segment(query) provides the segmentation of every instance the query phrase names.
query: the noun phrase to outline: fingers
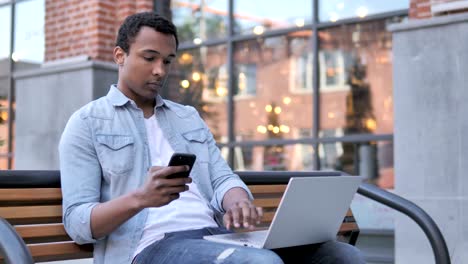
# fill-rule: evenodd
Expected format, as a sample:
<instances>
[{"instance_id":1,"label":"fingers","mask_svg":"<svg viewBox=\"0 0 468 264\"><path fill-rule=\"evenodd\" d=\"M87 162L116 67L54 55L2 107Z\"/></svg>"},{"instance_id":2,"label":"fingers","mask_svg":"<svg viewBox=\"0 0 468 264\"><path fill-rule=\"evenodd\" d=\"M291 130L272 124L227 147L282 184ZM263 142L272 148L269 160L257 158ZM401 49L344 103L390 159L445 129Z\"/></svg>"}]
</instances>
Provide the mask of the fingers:
<instances>
[{"instance_id":1,"label":"fingers","mask_svg":"<svg viewBox=\"0 0 468 264\"><path fill-rule=\"evenodd\" d=\"M171 166L163 167L157 166L151 167L149 171L153 174L153 175L165 178L169 175L176 174L174 173L184 172L189 170L189 166L185 165L180 165L182 166Z\"/></svg>"},{"instance_id":2,"label":"fingers","mask_svg":"<svg viewBox=\"0 0 468 264\"><path fill-rule=\"evenodd\" d=\"M254 212L254 214L252 214L250 206L245 202L244 201L241 205L242 214L243 218L243 224L244 228L249 228L252 223L251 222L251 216L252 218L255 214L256 217L256 212Z\"/></svg>"},{"instance_id":3,"label":"fingers","mask_svg":"<svg viewBox=\"0 0 468 264\"><path fill-rule=\"evenodd\" d=\"M227 212L223 217L223 221L226 228L226 229L230 230L232 226L232 216L230 212Z\"/></svg>"},{"instance_id":4,"label":"fingers","mask_svg":"<svg viewBox=\"0 0 468 264\"><path fill-rule=\"evenodd\" d=\"M161 183L165 185L170 186L184 185L192 182L192 179L190 177L176 178L167 179L167 176L177 173L181 172L188 171L189 167L185 165L180 166L158 167L157 166L151 167L149 171L149 176L153 181L160 180ZM161 180L164 179L166 180Z\"/></svg>"},{"instance_id":5,"label":"fingers","mask_svg":"<svg viewBox=\"0 0 468 264\"><path fill-rule=\"evenodd\" d=\"M188 185L179 185L181 186L169 187L165 188L163 191L164 194L167 195L179 194L180 193L188 190L189 189Z\"/></svg>"},{"instance_id":6,"label":"fingers","mask_svg":"<svg viewBox=\"0 0 468 264\"><path fill-rule=\"evenodd\" d=\"M255 207L251 201L247 201L249 202L244 202L244 204L242 207L243 216L244 228L254 229L255 225L260 223L260 216L258 210L259 207ZM259 212L262 213L262 211Z\"/></svg>"},{"instance_id":7,"label":"fingers","mask_svg":"<svg viewBox=\"0 0 468 264\"><path fill-rule=\"evenodd\" d=\"M241 210L240 212L239 208L233 208L232 212L231 210L233 224L235 228L239 228L240 226L239 219L241 214Z\"/></svg>"},{"instance_id":8,"label":"fingers","mask_svg":"<svg viewBox=\"0 0 468 264\"><path fill-rule=\"evenodd\" d=\"M240 228L241 226L245 228L254 229L256 224L259 224L262 216L263 216L263 209L260 207L255 207L251 201L245 200L238 203L227 211L223 218L226 229L230 229L233 225L236 228Z\"/></svg>"},{"instance_id":9,"label":"fingers","mask_svg":"<svg viewBox=\"0 0 468 264\"><path fill-rule=\"evenodd\" d=\"M256 224L260 224L261 220L263 216L263 208L261 207L256 207L255 210L256 208L257 215Z\"/></svg>"},{"instance_id":10,"label":"fingers","mask_svg":"<svg viewBox=\"0 0 468 264\"><path fill-rule=\"evenodd\" d=\"M189 177L168 179L167 176L175 173L182 172L187 170L187 166L183 165L184 166L173 166L167 167L153 166L148 171L147 179L144 185L140 187L137 191L139 199L144 207L158 207L163 206L179 198L181 193L188 190L190 186L188 186L193 180Z\"/></svg>"},{"instance_id":11,"label":"fingers","mask_svg":"<svg viewBox=\"0 0 468 264\"><path fill-rule=\"evenodd\" d=\"M164 168L164 166L152 166L151 168L150 166L149 172L155 172Z\"/></svg>"}]
</instances>

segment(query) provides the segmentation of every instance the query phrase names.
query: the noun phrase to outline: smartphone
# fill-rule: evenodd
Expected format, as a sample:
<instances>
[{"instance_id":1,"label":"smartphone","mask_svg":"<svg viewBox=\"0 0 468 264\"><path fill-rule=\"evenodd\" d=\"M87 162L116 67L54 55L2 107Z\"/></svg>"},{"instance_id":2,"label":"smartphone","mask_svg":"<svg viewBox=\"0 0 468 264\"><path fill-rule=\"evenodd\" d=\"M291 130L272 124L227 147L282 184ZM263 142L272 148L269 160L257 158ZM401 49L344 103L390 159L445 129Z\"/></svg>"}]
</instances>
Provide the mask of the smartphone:
<instances>
[{"instance_id":1,"label":"smartphone","mask_svg":"<svg viewBox=\"0 0 468 264\"><path fill-rule=\"evenodd\" d=\"M186 171L177 173L170 175L167 176L167 178L178 178L189 177L189 175L196 159L196 157L194 154L186 153L174 153L171 158L169 162L168 166L173 166L188 165L190 170Z\"/></svg>"}]
</instances>

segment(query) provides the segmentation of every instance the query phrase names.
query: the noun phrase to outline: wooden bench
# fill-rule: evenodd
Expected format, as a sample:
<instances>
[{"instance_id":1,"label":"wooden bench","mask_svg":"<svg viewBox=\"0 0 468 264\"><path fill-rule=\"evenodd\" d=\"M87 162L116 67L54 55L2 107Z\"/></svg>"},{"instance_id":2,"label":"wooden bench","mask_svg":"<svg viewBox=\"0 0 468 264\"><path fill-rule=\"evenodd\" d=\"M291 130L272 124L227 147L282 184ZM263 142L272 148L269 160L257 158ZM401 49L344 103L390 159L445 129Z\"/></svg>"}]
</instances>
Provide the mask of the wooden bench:
<instances>
[{"instance_id":1,"label":"wooden bench","mask_svg":"<svg viewBox=\"0 0 468 264\"><path fill-rule=\"evenodd\" d=\"M0 216L10 223L26 244L34 261L46 261L85 258L92 257L92 245L78 245L72 241L66 233L62 221L62 207L61 202L62 198L60 186L60 177L58 171L0 171ZM249 183L247 175L242 178L248 185L255 197L255 204L264 208L264 215L261 223L258 228L267 228L273 217L286 186L285 184L275 184L265 185L266 182ZM349 210L337 235L340 240L355 244L359 231L358 227L353 217L351 210Z\"/></svg>"}]
</instances>

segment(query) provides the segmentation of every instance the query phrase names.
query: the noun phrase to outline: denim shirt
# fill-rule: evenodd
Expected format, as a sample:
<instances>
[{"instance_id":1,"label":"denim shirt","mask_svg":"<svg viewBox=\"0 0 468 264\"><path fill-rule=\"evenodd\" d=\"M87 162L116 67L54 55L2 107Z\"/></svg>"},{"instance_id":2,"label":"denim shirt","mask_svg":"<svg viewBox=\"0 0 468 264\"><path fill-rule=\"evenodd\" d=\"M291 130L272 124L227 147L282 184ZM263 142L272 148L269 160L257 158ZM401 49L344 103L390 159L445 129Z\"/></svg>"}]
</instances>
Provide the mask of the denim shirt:
<instances>
[{"instance_id":1,"label":"denim shirt","mask_svg":"<svg viewBox=\"0 0 468 264\"><path fill-rule=\"evenodd\" d=\"M62 135L59 146L61 179L63 198L63 222L67 232L77 244L94 243L94 263L130 263L132 256L141 237L148 212L146 208L128 220L107 236L102 238L93 238L90 225L91 211L97 204L108 201L135 190L145 183L147 172L151 165L150 154L142 110L113 85L107 95L84 106L71 116ZM155 114L164 135L175 152L186 152L195 154L198 158L192 169L191 176L203 197L215 213L219 225L223 213L222 200L226 192L233 187L240 187L246 190L252 200L252 195L245 184L232 171L222 157L208 128L194 108L189 106L185 106L163 99L158 95L156 99Z\"/></svg>"}]
</instances>

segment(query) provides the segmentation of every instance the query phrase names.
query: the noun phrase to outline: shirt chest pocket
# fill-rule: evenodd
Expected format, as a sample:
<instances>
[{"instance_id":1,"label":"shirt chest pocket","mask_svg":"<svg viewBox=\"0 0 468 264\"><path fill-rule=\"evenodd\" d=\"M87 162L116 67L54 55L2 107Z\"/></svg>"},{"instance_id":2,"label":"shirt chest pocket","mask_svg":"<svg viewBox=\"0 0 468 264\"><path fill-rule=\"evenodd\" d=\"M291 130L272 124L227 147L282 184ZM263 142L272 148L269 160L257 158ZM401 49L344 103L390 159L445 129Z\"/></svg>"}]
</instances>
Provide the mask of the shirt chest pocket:
<instances>
[{"instance_id":1,"label":"shirt chest pocket","mask_svg":"<svg viewBox=\"0 0 468 264\"><path fill-rule=\"evenodd\" d=\"M134 140L133 136L121 135L102 135L96 135L96 140L97 142L96 147L98 156L101 163L102 169L106 172L113 174L120 174L128 172L133 168L134 164L135 151Z\"/></svg>"},{"instance_id":2,"label":"shirt chest pocket","mask_svg":"<svg viewBox=\"0 0 468 264\"><path fill-rule=\"evenodd\" d=\"M191 152L197 156L197 161L200 162L208 162L209 160L209 153L207 141L207 135L205 129L201 128L193 130L191 130L186 132L182 134L184 138L187 142L188 144L188 148Z\"/></svg>"}]
</instances>

